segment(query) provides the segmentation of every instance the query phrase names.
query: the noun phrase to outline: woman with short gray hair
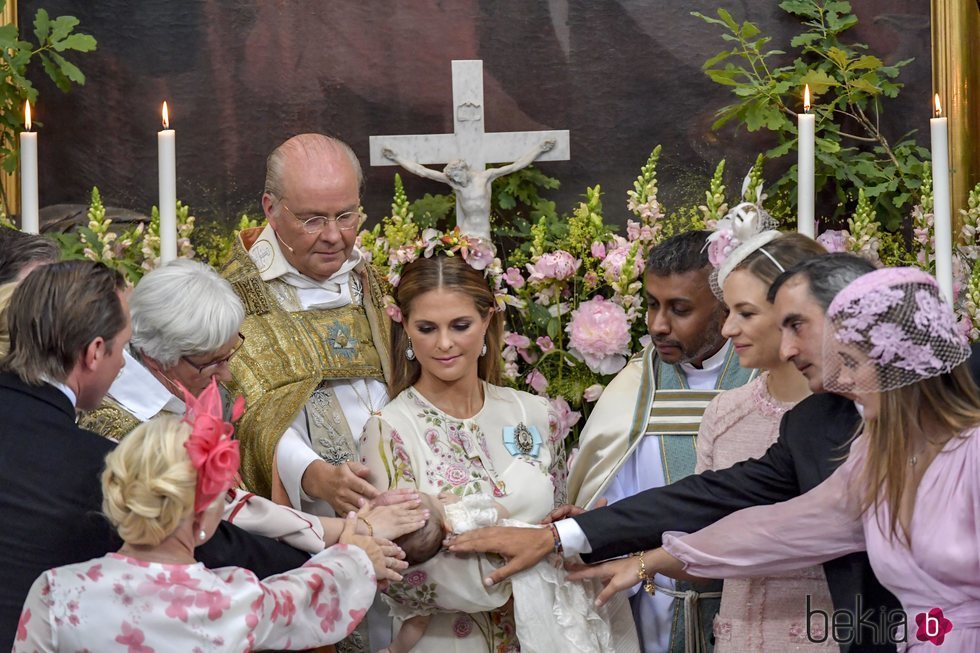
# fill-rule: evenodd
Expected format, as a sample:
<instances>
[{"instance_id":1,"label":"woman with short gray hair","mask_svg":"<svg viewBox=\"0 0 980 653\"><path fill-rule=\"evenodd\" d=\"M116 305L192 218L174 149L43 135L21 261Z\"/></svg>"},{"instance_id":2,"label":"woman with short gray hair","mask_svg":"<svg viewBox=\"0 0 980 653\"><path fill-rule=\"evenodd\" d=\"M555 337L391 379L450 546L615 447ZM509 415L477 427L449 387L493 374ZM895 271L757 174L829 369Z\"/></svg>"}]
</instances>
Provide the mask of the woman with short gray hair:
<instances>
[{"instance_id":1,"label":"woman with short gray hair","mask_svg":"<svg viewBox=\"0 0 980 653\"><path fill-rule=\"evenodd\" d=\"M150 272L136 285L129 300L132 324L132 335L124 367L99 408L83 416L81 426L117 440L141 423L162 412L182 414L184 410L182 386L192 393L200 393L214 378L223 383L232 378L227 363L244 340L238 331L244 316L244 307L229 283L210 267L197 261L178 259Z\"/></svg>"}]
</instances>

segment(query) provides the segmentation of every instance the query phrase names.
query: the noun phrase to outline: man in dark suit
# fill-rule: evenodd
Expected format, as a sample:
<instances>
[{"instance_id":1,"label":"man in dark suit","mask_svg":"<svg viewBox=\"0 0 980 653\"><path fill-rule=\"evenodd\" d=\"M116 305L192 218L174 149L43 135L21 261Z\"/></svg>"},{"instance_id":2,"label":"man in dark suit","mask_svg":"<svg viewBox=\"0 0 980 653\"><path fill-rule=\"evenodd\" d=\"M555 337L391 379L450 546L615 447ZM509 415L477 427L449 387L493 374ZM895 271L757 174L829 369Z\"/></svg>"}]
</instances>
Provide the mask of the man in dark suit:
<instances>
[{"instance_id":1,"label":"man in dark suit","mask_svg":"<svg viewBox=\"0 0 980 653\"><path fill-rule=\"evenodd\" d=\"M486 579L494 584L529 566L560 547L565 555L582 554L587 561L597 561L659 546L665 531L694 532L741 508L785 501L812 489L830 476L847 455L849 443L862 422L854 403L846 397L823 392L822 365L822 336L826 310L835 295L853 280L875 269L868 261L850 254L832 254L805 261L779 276L768 294L774 304L782 330L781 357L792 362L807 378L814 394L783 415L778 439L762 458L748 460L723 470L689 476L673 484L649 490L606 507L586 512L567 506L553 512L554 529L526 530L496 528L473 531L457 538L449 549L461 552L474 551L499 552L509 561ZM858 552L823 564L836 610L849 611L854 628L849 632L832 633L841 643L841 649L850 653L896 650L878 624L880 612L900 608L897 599L877 582L865 553ZM976 347L972 359L980 359Z\"/></svg>"},{"instance_id":2,"label":"man in dark suit","mask_svg":"<svg viewBox=\"0 0 980 653\"><path fill-rule=\"evenodd\" d=\"M32 272L14 292L8 314L11 351L0 363L0 520L0 553L4 575L0 587L0 651L12 648L23 602L34 580L46 569L98 557L121 546L120 540L100 513L102 501L100 477L106 455L115 444L76 425L75 409L92 409L98 405L122 366L122 352L131 334L123 277L102 265L89 262L66 262L43 266ZM310 556L275 541L253 536L223 521L212 539L197 550L197 558L212 567L235 565L248 568L263 577L302 565Z\"/></svg>"}]
</instances>

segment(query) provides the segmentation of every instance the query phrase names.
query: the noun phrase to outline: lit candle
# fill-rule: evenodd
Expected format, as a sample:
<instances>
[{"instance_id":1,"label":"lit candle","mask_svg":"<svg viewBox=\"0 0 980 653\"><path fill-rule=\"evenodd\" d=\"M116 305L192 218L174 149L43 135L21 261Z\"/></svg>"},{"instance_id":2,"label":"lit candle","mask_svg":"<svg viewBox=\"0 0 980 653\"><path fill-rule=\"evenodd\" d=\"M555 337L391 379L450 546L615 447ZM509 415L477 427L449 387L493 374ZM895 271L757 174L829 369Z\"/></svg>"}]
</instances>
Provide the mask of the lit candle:
<instances>
[{"instance_id":1,"label":"lit candle","mask_svg":"<svg viewBox=\"0 0 980 653\"><path fill-rule=\"evenodd\" d=\"M169 128L168 104L164 101L162 109L162 121L164 129L158 133L159 190L160 240L160 261L161 265L177 258L176 192L175 131Z\"/></svg>"},{"instance_id":2,"label":"lit candle","mask_svg":"<svg viewBox=\"0 0 980 653\"><path fill-rule=\"evenodd\" d=\"M948 148L948 129L947 118L942 116L939 94L935 94L935 117L930 120L931 136L932 176L934 199L934 239L936 262L936 276L941 291L949 303L953 303L952 256L952 248L950 190Z\"/></svg>"},{"instance_id":3,"label":"lit candle","mask_svg":"<svg viewBox=\"0 0 980 653\"><path fill-rule=\"evenodd\" d=\"M30 107L29 102L25 102L25 130L20 133L21 207L21 230L27 233L38 234L39 230L38 164L37 143L37 133L31 131L32 125Z\"/></svg>"},{"instance_id":4,"label":"lit candle","mask_svg":"<svg viewBox=\"0 0 980 653\"><path fill-rule=\"evenodd\" d=\"M810 92L807 84L804 91L804 113L798 114L798 232L814 239L815 231L814 209L815 203L814 195L815 153L815 116L809 113L810 109Z\"/></svg>"}]
</instances>

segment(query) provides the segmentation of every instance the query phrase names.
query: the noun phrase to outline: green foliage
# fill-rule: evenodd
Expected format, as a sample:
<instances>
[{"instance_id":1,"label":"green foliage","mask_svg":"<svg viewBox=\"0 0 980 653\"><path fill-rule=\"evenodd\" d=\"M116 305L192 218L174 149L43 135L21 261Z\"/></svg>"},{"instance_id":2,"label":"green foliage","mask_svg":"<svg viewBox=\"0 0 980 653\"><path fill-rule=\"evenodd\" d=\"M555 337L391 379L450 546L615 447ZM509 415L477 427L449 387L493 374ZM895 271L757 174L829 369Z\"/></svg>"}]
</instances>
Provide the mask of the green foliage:
<instances>
[{"instance_id":1,"label":"green foliage","mask_svg":"<svg viewBox=\"0 0 980 653\"><path fill-rule=\"evenodd\" d=\"M24 101L30 101L32 106L37 102L38 91L27 77L31 63L39 61L44 71L63 92L69 91L73 84L81 85L85 84L85 76L77 66L65 57L72 53L92 52L96 47L96 41L92 36L74 31L79 22L77 18L70 16L50 17L45 9L38 9L33 22L35 43L19 39L18 26L11 23L0 26L0 80L5 80L0 86L0 158L4 172L12 173L18 165L18 152L17 133L24 129ZM8 0L0 0L0 12L5 6ZM7 199L4 195L3 204L6 212Z\"/></svg>"},{"instance_id":2,"label":"green foliage","mask_svg":"<svg viewBox=\"0 0 980 653\"><path fill-rule=\"evenodd\" d=\"M888 65L868 52L868 45L857 43L845 44L840 36L859 22L849 2L837 0L785 0L778 5L800 23L802 29L788 44L795 58L785 65L776 65L787 58L787 50L771 48L772 37L763 34L758 26L748 21L739 23L725 9L718 9L716 18L693 11L693 15L719 28L730 48L708 59L702 68L714 82L729 87L736 100L719 111L713 127L717 129L730 122L743 125L748 131L768 130L778 143L764 154L769 160L791 154L797 146L796 114L800 109L804 85L808 84L814 98L812 111L816 114L816 189L833 197L838 207L833 218L843 214L857 203L857 189L862 187L878 218L888 230L898 229L908 207L917 199L923 164L930 153L917 145L910 133L891 143L879 127L884 100L896 98L902 86L897 80L902 68L912 60L904 60ZM775 183L776 190L796 187L796 165ZM795 205L795 196L787 193L786 198Z\"/></svg>"},{"instance_id":3,"label":"green foliage","mask_svg":"<svg viewBox=\"0 0 980 653\"><path fill-rule=\"evenodd\" d=\"M236 224L230 230L227 224L216 221L207 222L195 227L192 238L193 246L197 256L201 260L216 268L224 264L231 254L231 250L238 235L244 230L260 226L260 220L243 213Z\"/></svg>"}]
</instances>

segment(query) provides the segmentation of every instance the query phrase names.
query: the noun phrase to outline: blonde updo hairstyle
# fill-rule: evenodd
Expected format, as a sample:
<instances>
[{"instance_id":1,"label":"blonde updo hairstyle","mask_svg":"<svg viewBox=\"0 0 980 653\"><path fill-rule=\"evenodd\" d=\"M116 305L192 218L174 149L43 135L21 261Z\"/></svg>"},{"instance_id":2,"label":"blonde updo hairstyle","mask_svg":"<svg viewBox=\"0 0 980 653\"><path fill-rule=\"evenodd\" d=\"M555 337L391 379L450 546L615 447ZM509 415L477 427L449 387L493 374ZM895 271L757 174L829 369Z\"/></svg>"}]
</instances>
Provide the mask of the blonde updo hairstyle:
<instances>
[{"instance_id":1,"label":"blonde updo hairstyle","mask_svg":"<svg viewBox=\"0 0 980 653\"><path fill-rule=\"evenodd\" d=\"M197 476L184 445L191 432L191 427L176 415L160 415L140 425L123 439L117 448L107 455L105 469L102 475L103 501L103 512L125 542L132 545L156 546L176 530L180 522L193 511Z\"/></svg>"},{"instance_id":2,"label":"blonde updo hairstyle","mask_svg":"<svg viewBox=\"0 0 980 653\"><path fill-rule=\"evenodd\" d=\"M389 395L394 397L418 381L421 373L421 367L417 359L409 361L404 355L409 341L403 325L410 319L413 300L431 290L445 289L468 296L474 303L479 316L484 319L495 307L495 298L483 273L471 267L460 257L437 254L431 257L420 257L405 266L393 295L396 304L402 312L402 322L392 322L391 335L391 349L392 375L389 385ZM501 311L493 311L486 334L487 353L478 359L478 377L494 385L500 384L501 357L503 333L503 316Z\"/></svg>"}]
</instances>

